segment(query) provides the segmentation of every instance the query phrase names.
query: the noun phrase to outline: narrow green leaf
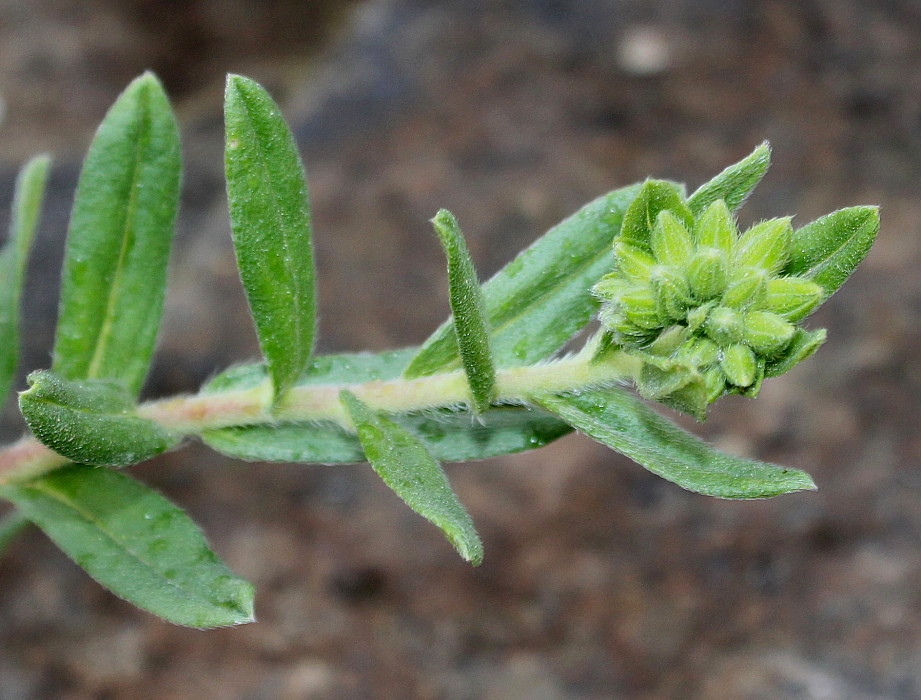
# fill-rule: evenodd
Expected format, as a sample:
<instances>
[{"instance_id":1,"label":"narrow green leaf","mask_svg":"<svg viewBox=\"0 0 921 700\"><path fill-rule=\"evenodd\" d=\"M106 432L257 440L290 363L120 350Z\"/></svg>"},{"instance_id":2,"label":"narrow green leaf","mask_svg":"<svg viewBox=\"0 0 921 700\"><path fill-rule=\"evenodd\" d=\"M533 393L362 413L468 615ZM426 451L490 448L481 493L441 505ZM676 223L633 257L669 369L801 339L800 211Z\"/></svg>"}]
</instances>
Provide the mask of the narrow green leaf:
<instances>
[{"instance_id":1,"label":"narrow green leaf","mask_svg":"<svg viewBox=\"0 0 921 700\"><path fill-rule=\"evenodd\" d=\"M536 402L590 437L629 457L652 472L690 491L723 498L762 498L803 490L811 490L816 488L808 474L799 470L732 456L722 453L655 412L626 392L616 388L574 395L542 395L534 397Z\"/></svg>"},{"instance_id":2,"label":"narrow green leaf","mask_svg":"<svg viewBox=\"0 0 921 700\"><path fill-rule=\"evenodd\" d=\"M667 181L650 179L644 182L634 200L629 205L624 215L622 228L618 237L618 242L635 246L646 251L650 250L652 233L659 215L662 211L670 211L687 229L693 225L693 217L684 200L681 187L675 183Z\"/></svg>"},{"instance_id":3,"label":"narrow green leaf","mask_svg":"<svg viewBox=\"0 0 921 700\"><path fill-rule=\"evenodd\" d=\"M749 156L730 166L701 186L689 197L687 203L694 215L699 215L712 203L721 199L725 201L730 210L737 210L744 202L761 180L770 166L771 152L769 143L765 141L757 147Z\"/></svg>"},{"instance_id":4,"label":"narrow green leaf","mask_svg":"<svg viewBox=\"0 0 921 700\"><path fill-rule=\"evenodd\" d=\"M5 550L20 532L22 532L29 523L28 519L19 511L14 509L0 519L0 556L2 556Z\"/></svg>"},{"instance_id":5,"label":"narrow green leaf","mask_svg":"<svg viewBox=\"0 0 921 700\"><path fill-rule=\"evenodd\" d=\"M539 448L572 431L568 425L544 411L522 407L502 406L491 408L472 421L470 413L458 411L430 411L412 415L392 416L392 420L416 436L436 459L443 461L469 461ZM316 422L308 423L283 422L272 426L247 426L208 431L202 435L203 441L213 449L226 455L244 460L295 463L353 463L363 461L364 455L357 437L333 423Z\"/></svg>"},{"instance_id":6,"label":"narrow green leaf","mask_svg":"<svg viewBox=\"0 0 921 700\"><path fill-rule=\"evenodd\" d=\"M180 162L178 130L167 98L156 78L148 72L132 82L107 113L92 142L81 173L70 220L62 278L61 298L54 350L53 369L66 379L107 379L116 381L136 395L148 370L161 315L168 259L179 194Z\"/></svg>"},{"instance_id":7,"label":"narrow green leaf","mask_svg":"<svg viewBox=\"0 0 921 700\"><path fill-rule=\"evenodd\" d=\"M491 331L491 347L495 363L500 367L526 365L548 357L590 321L599 304L589 290L613 265L612 242L620 230L624 212L637 193L639 186L631 186L608 193L588 204L556 226L522 252L482 286L486 314ZM453 324L450 318L427 340L405 370L405 376L413 378L461 367Z\"/></svg>"},{"instance_id":8,"label":"narrow green leaf","mask_svg":"<svg viewBox=\"0 0 921 700\"><path fill-rule=\"evenodd\" d=\"M18 359L20 303L29 251L39 217L51 158L43 155L35 157L25 164L18 175L15 188L8 239L0 253L0 405L5 398L12 383Z\"/></svg>"},{"instance_id":9,"label":"narrow green leaf","mask_svg":"<svg viewBox=\"0 0 921 700\"><path fill-rule=\"evenodd\" d=\"M476 566L482 562L483 548L469 515L457 499L441 467L417 438L389 418L372 410L349 392L343 391L340 396L354 424L364 452L373 469L392 490L417 513L436 525L441 530L463 558Z\"/></svg>"},{"instance_id":10,"label":"narrow green leaf","mask_svg":"<svg viewBox=\"0 0 921 700\"><path fill-rule=\"evenodd\" d=\"M486 320L483 299L473 263L456 219L449 211L442 209L437 213L432 222L446 255L448 267L449 294L458 349L471 391L475 412L480 413L488 409L494 397L495 387L495 367L491 352L488 325Z\"/></svg>"},{"instance_id":11,"label":"narrow green leaf","mask_svg":"<svg viewBox=\"0 0 921 700\"><path fill-rule=\"evenodd\" d=\"M132 397L120 385L100 380L79 382L64 380L50 371L35 371L28 376L30 389L21 393L19 399L20 409L33 434L46 446L73 461L96 465L124 466L136 463L175 446L180 439L154 422L135 416Z\"/></svg>"},{"instance_id":12,"label":"narrow green leaf","mask_svg":"<svg viewBox=\"0 0 921 700\"><path fill-rule=\"evenodd\" d=\"M788 371L794 366L814 353L826 339L826 329L807 330L797 327L788 346L779 358L768 363L765 369L765 377L778 376Z\"/></svg>"},{"instance_id":13,"label":"narrow green leaf","mask_svg":"<svg viewBox=\"0 0 921 700\"><path fill-rule=\"evenodd\" d=\"M28 519L40 527L64 552L101 584L121 598L166 620L181 625L200 628L234 625L253 621L253 588L249 583L234 576L210 549L200 530L184 512L151 489L121 473L83 465L70 465L38 479L20 484L0 486L0 496L12 501Z\"/></svg>"},{"instance_id":14,"label":"narrow green leaf","mask_svg":"<svg viewBox=\"0 0 921 700\"><path fill-rule=\"evenodd\" d=\"M867 254L875 239L879 229L879 209L873 206L857 206L839 210L820 218L793 232L790 259L784 273L810 278L822 287L828 296L836 291Z\"/></svg>"},{"instance_id":15,"label":"narrow green leaf","mask_svg":"<svg viewBox=\"0 0 921 700\"><path fill-rule=\"evenodd\" d=\"M240 273L256 328L261 349L270 370L276 399L291 387L308 362L313 348L315 329L315 279L311 235L310 213L305 175L294 140L276 104L262 87L247 78L231 74L227 79L225 95L225 169L232 233Z\"/></svg>"},{"instance_id":16,"label":"narrow green leaf","mask_svg":"<svg viewBox=\"0 0 921 700\"><path fill-rule=\"evenodd\" d=\"M436 459L448 461L467 461L538 448L572 431L568 425L542 410L516 406L496 406L474 419L465 411L428 411L391 418L418 437ZM307 463L350 463L364 461L364 455L357 437L333 423L315 422L283 422L270 426L246 426L207 431L202 435L203 441L214 449L229 456L248 460ZM409 357L416 352L415 347L376 354L363 353L316 356L296 385L351 383L397 378ZM244 390L265 381L267 374L263 364L237 366L219 374L204 388L205 392Z\"/></svg>"},{"instance_id":17,"label":"narrow green leaf","mask_svg":"<svg viewBox=\"0 0 921 700\"><path fill-rule=\"evenodd\" d=\"M386 380L398 377L409 358L416 354L417 348L405 348L377 353L348 353L314 356L297 381L296 386L305 386L319 384L357 383L375 380ZM211 393L242 390L252 388L266 380L268 374L264 363L255 363L235 366L221 372L204 385L202 393Z\"/></svg>"}]
</instances>

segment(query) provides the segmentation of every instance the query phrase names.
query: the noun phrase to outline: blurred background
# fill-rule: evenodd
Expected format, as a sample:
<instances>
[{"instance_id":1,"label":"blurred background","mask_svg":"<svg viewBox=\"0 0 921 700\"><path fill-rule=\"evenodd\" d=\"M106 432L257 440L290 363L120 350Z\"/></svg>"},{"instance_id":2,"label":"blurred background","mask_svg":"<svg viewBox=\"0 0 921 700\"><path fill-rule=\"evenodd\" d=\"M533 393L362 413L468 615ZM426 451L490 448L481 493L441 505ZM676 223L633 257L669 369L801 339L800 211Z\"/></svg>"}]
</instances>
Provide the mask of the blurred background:
<instances>
[{"instance_id":1,"label":"blurred background","mask_svg":"<svg viewBox=\"0 0 921 700\"><path fill-rule=\"evenodd\" d=\"M914 0L579 0L353 0L349 2L229 0L0 0L0 200L6 212L17 167L33 151L52 151L56 160L27 290L24 370L49 366L63 233L82 155L103 112L132 77L149 67L161 76L180 116L186 165L182 207L160 348L146 391L149 397L192 390L219 368L259 354L233 264L222 179L221 98L225 71L245 73L272 90L297 135L310 178L320 279L322 351L375 350L421 342L448 312L442 257L427 220L442 206L457 214L484 278L561 218L604 191L653 175L697 185L769 138L775 166L741 214L742 223L794 213L801 224L843 205L881 204L881 240L848 284L810 322L830 329L819 356L766 384L758 401L727 397L695 431L728 451L808 469L821 490L762 502L721 502L685 492L576 434L536 452L449 467L449 476L480 529L488 554L481 568L468 568L430 525L401 505L367 467L235 463L196 445L138 466L131 472L189 510L231 568L256 584L258 625L207 632L173 628L105 593L34 529L19 538L0 562L0 699L63 698L850 698L921 698L921 435L917 420L921 391L921 199L921 5ZM19 434L15 409L6 405L4 438Z\"/></svg>"}]
</instances>

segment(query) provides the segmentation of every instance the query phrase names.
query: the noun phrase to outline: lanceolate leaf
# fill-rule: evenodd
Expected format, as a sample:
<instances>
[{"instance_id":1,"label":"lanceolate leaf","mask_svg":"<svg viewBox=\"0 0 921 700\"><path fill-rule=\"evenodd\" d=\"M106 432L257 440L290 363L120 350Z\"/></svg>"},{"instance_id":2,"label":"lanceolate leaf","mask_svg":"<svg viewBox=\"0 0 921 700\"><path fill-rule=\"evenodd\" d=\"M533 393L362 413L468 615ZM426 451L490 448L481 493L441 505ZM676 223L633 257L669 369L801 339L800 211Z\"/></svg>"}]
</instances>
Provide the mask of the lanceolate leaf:
<instances>
[{"instance_id":1,"label":"lanceolate leaf","mask_svg":"<svg viewBox=\"0 0 921 700\"><path fill-rule=\"evenodd\" d=\"M570 432L568 425L542 410L516 406L496 406L472 420L469 412L445 410L390 417L419 438L436 459L449 461L472 460L538 448ZM206 431L201 438L213 449L233 457L250 460L310 463L346 463L364 461L364 455L357 437L333 423L313 422L306 423L282 422L278 424L237 427ZM352 383L397 378L415 348L375 354L352 354L316 356L298 382L298 386L313 384ZM232 368L216 376L205 388L206 392L241 390L249 388L265 380L266 372L263 365L244 365Z\"/></svg>"},{"instance_id":2,"label":"lanceolate leaf","mask_svg":"<svg viewBox=\"0 0 921 700\"><path fill-rule=\"evenodd\" d=\"M483 548L469 515L457 499L440 465L428 452L422 443L402 427L362 403L351 393L344 391L340 396L354 424L364 452L372 467L389 487L415 511L439 527L463 558L476 566L483 560Z\"/></svg>"},{"instance_id":3,"label":"lanceolate leaf","mask_svg":"<svg viewBox=\"0 0 921 700\"><path fill-rule=\"evenodd\" d=\"M416 436L436 459L444 461L468 461L539 448L572 431L568 425L542 410L511 406L492 407L473 420L468 412L446 410L396 416L390 418ZM363 461L364 455L357 437L333 423L314 422L302 423L285 422L270 426L247 426L208 431L202 435L203 441L212 448L226 455L245 460L304 463L351 463Z\"/></svg>"},{"instance_id":4,"label":"lanceolate leaf","mask_svg":"<svg viewBox=\"0 0 921 700\"><path fill-rule=\"evenodd\" d=\"M50 160L47 156L39 156L29 161L21 170L17 179L12 209L8 240L0 252L0 405L6 396L13 379L18 358L20 299L30 247L39 217Z\"/></svg>"},{"instance_id":5,"label":"lanceolate leaf","mask_svg":"<svg viewBox=\"0 0 921 700\"><path fill-rule=\"evenodd\" d=\"M28 378L30 389L20 394L19 401L21 412L34 435L46 446L73 461L95 465L126 466L139 462L176 445L180 439L152 421L135 416L132 397L119 385L105 381L87 381L81 382L64 380L48 370L30 373Z\"/></svg>"},{"instance_id":6,"label":"lanceolate leaf","mask_svg":"<svg viewBox=\"0 0 921 700\"><path fill-rule=\"evenodd\" d=\"M695 191L688 199L687 204L695 216L700 214L712 203L720 199L725 201L730 210L738 209L761 180L769 168L771 155L770 147L767 142L763 142L747 157L735 164L730 166Z\"/></svg>"},{"instance_id":7,"label":"lanceolate leaf","mask_svg":"<svg viewBox=\"0 0 921 700\"><path fill-rule=\"evenodd\" d=\"M624 391L616 388L575 395L543 395L535 397L536 402L590 437L629 457L654 473L686 489L707 495L725 498L760 498L816 488L809 475L799 470L727 455L688 433L658 414Z\"/></svg>"},{"instance_id":8,"label":"lanceolate leaf","mask_svg":"<svg viewBox=\"0 0 921 700\"><path fill-rule=\"evenodd\" d=\"M180 509L149 488L123 474L106 469L72 464L39 479L20 484L0 486L0 496L13 502L29 520L35 523L70 557L102 585L131 603L176 624L201 628L241 624L253 621L253 590L250 584L234 576L209 548L200 530Z\"/></svg>"},{"instance_id":9,"label":"lanceolate leaf","mask_svg":"<svg viewBox=\"0 0 921 700\"><path fill-rule=\"evenodd\" d=\"M474 267L455 216L446 210L440 210L432 222L447 256L450 300L458 349L470 388L476 412L481 413L488 408L494 396L495 368L490 348L489 331L481 291Z\"/></svg>"},{"instance_id":10,"label":"lanceolate leaf","mask_svg":"<svg viewBox=\"0 0 921 700\"><path fill-rule=\"evenodd\" d=\"M822 287L828 296L839 288L868 252L876 237L879 227L879 212L876 206L858 206L839 210L820 218L793 232L790 261L785 272L811 279Z\"/></svg>"},{"instance_id":11,"label":"lanceolate leaf","mask_svg":"<svg viewBox=\"0 0 921 700\"><path fill-rule=\"evenodd\" d=\"M691 213L684 201L681 187L673 182L659 180L646 180L624 214L623 222L618 241L646 250L650 250L651 235L660 211L670 211L684 226L690 226L693 221Z\"/></svg>"},{"instance_id":12,"label":"lanceolate leaf","mask_svg":"<svg viewBox=\"0 0 921 700\"><path fill-rule=\"evenodd\" d=\"M624 212L637 193L639 187L631 186L611 192L593 201L553 228L520 254L482 286L487 319L491 330L491 349L497 367L526 365L545 358L558 349L590 320L598 305L589 290L613 265L611 245L620 228ZM449 319L427 340L405 370L406 377L422 376L461 367L453 324Z\"/></svg>"},{"instance_id":13,"label":"lanceolate leaf","mask_svg":"<svg viewBox=\"0 0 921 700\"><path fill-rule=\"evenodd\" d=\"M180 163L178 131L168 100L155 76L147 73L133 81L110 109L95 136L83 166L71 215L62 278L61 302L55 341L53 369L66 379L111 379L136 395L147 372L161 316L167 264L178 202Z\"/></svg>"},{"instance_id":14,"label":"lanceolate leaf","mask_svg":"<svg viewBox=\"0 0 921 700\"><path fill-rule=\"evenodd\" d=\"M225 168L233 240L241 276L255 324L260 345L272 378L276 398L291 387L308 362L313 347L315 326L315 287L309 204L304 173L293 138L273 100L257 83L232 74L227 81L225 96L225 121L226 125Z\"/></svg>"}]
</instances>

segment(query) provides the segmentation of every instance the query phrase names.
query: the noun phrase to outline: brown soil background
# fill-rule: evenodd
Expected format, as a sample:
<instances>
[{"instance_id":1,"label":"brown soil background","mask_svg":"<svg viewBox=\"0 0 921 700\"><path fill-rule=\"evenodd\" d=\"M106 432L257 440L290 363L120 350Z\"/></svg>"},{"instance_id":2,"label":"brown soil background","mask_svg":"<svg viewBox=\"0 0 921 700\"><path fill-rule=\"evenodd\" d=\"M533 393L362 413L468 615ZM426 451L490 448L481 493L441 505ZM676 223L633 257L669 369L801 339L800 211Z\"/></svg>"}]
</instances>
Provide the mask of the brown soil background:
<instances>
[{"instance_id":1,"label":"brown soil background","mask_svg":"<svg viewBox=\"0 0 921 700\"><path fill-rule=\"evenodd\" d=\"M741 215L743 223L796 212L801 223L838 207L869 202L883 205L880 242L848 284L813 319L831 338L817 357L767 384L758 400L726 399L696 431L729 451L810 469L821 490L762 502L727 503L686 493L580 436L571 436L537 452L448 468L483 537L488 558L477 570L460 562L434 529L402 506L366 467L243 464L194 445L131 470L192 512L230 566L257 585L257 625L202 633L165 624L104 592L34 529L20 538L0 562L0 699L63 698L921 698L921 440L918 428L921 236L921 6L910 0L721 1L395 0L325 3L196 0L192 2L0 0L0 92L6 108L0 131L0 200L7 205L17 164L35 149L55 152L56 164L28 288L25 368L48 365L63 233L81 155L105 109L132 76L150 67L162 76L181 116L187 171L167 311L148 396L190 391L217 369L258 354L233 265L221 178L221 90L225 71L248 73L274 91L297 134L310 175L320 273L322 350L380 349L420 342L447 313L443 262L426 220L442 205L456 212L484 277L551 225L602 191L653 175L698 184L768 137L776 165ZM658 67L641 55L650 44L668 56ZM9 403L4 437L21 429Z\"/></svg>"}]
</instances>

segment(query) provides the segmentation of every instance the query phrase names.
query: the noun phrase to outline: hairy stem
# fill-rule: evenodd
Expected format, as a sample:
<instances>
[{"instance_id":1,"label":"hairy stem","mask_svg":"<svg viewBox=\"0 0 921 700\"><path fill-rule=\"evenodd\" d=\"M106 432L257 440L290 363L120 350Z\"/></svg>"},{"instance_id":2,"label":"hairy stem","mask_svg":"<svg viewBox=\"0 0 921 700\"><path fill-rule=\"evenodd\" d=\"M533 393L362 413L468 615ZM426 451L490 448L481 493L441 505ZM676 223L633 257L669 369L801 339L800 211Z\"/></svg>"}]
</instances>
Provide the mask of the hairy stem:
<instances>
[{"instance_id":1,"label":"hairy stem","mask_svg":"<svg viewBox=\"0 0 921 700\"><path fill-rule=\"evenodd\" d=\"M271 386L268 380L248 389L174 397L138 405L137 415L155 422L171 431L185 435L196 435L206 430L237 426L275 423L281 421L333 421L349 431L355 429L339 399L341 391L348 390L371 408L390 413L405 413L434 408L471 404L472 398L464 371L455 371L410 379L375 380L356 384L347 383L304 385L289 390L273 408ZM496 375L496 403L528 403L529 397L536 393L575 391L608 385L633 377L638 368L638 360L623 353L613 353L600 362L590 362L592 352L588 349L574 356L538 365L500 369ZM33 478L66 464L67 460L29 436L14 444L0 450L0 484Z\"/></svg>"}]
</instances>

